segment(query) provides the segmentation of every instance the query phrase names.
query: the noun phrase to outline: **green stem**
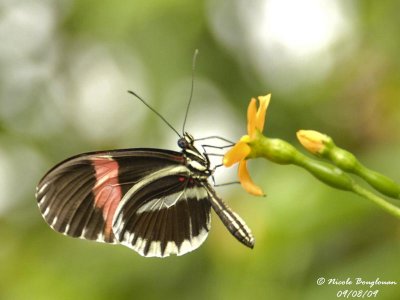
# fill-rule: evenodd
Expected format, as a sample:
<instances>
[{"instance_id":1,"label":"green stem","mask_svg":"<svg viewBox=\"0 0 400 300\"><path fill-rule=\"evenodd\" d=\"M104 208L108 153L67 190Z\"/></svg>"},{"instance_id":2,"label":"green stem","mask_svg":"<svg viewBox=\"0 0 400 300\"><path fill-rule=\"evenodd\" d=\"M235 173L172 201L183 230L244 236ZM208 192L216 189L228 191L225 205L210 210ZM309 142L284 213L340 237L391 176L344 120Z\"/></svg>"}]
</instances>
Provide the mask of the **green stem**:
<instances>
[{"instance_id":1,"label":"green stem","mask_svg":"<svg viewBox=\"0 0 400 300\"><path fill-rule=\"evenodd\" d=\"M360 163L356 157L353 154L346 150L338 147L333 143L332 139L330 139L330 144L326 146L326 148L320 155L334 163L338 167L347 172L357 175L366 181L370 185L375 189L385 195L396 199L400 199L400 186L391 179L379 173L369 169Z\"/></svg>"},{"instance_id":2,"label":"green stem","mask_svg":"<svg viewBox=\"0 0 400 300\"><path fill-rule=\"evenodd\" d=\"M373 202L389 213L396 217L400 219L400 208L386 201L375 194L371 192L356 184L354 185L353 186L353 192Z\"/></svg>"},{"instance_id":3,"label":"green stem","mask_svg":"<svg viewBox=\"0 0 400 300\"><path fill-rule=\"evenodd\" d=\"M324 161L316 160L304 155L286 141L279 139L270 139L258 133L257 139L251 143L252 152L247 158L263 157L273 162L280 164L293 164L305 169L321 181L330 186L339 189L353 192L373 202L394 216L400 219L400 208L388 202L382 198L358 185L352 178L341 169Z\"/></svg>"},{"instance_id":4,"label":"green stem","mask_svg":"<svg viewBox=\"0 0 400 300\"><path fill-rule=\"evenodd\" d=\"M318 179L326 184L338 189L351 191L354 183L351 177L339 168L331 164L318 160L313 159L304 155L286 141L279 139L270 139L260 134L256 143L251 144L252 150L251 154L247 157L263 157L273 162L280 164L293 164L305 169Z\"/></svg>"},{"instance_id":5,"label":"green stem","mask_svg":"<svg viewBox=\"0 0 400 300\"><path fill-rule=\"evenodd\" d=\"M294 164L305 169L318 179L328 185L338 189L349 191L353 190L353 185L355 184L354 180L340 169L332 165L322 161L315 160L303 155L298 151L294 157L293 164Z\"/></svg>"}]
</instances>

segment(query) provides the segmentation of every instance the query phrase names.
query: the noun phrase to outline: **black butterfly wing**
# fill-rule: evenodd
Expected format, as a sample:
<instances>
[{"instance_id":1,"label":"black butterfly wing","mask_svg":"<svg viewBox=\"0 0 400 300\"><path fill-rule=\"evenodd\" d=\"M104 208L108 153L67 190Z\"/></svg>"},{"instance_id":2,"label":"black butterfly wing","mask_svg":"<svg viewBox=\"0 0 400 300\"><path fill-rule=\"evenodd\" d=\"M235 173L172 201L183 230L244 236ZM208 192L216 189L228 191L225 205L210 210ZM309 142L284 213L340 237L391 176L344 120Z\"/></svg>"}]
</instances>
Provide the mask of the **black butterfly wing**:
<instances>
[{"instance_id":1,"label":"black butterfly wing","mask_svg":"<svg viewBox=\"0 0 400 300\"><path fill-rule=\"evenodd\" d=\"M96 202L96 197L95 193L98 179L96 173L95 160L96 156L88 154L71 158L61 163L48 172L42 179L37 188L36 196L39 208L45 220L54 230L67 235L86 239L102 241L110 243L115 243L114 235L111 233L105 234L106 230L106 222L112 206L112 191L110 191L109 200L102 204ZM110 173L106 173L102 176L112 181L115 177L115 172L111 171L113 166L109 165ZM104 159L104 165L107 165L107 159ZM100 194L104 196L104 190Z\"/></svg>"},{"instance_id":2,"label":"black butterfly wing","mask_svg":"<svg viewBox=\"0 0 400 300\"><path fill-rule=\"evenodd\" d=\"M121 243L130 246L125 237L128 231L147 241L149 246L131 246L141 254L149 256L167 256L169 252L179 254L183 254L179 247L188 240L194 241L201 236L202 241L193 244L198 247L205 238L204 230L208 233L210 218L210 204L203 197L197 202L191 201L193 197L197 198L205 194L195 190L198 194L194 195L193 181L188 177L188 170L184 163L184 158L181 153L167 150L149 149L129 149L112 151L87 153L67 159L56 166L45 175L38 185L36 196L40 210L45 220L54 230L70 236L110 243ZM157 197L164 200L166 206L175 203L179 206L170 205L168 209L154 209L150 217L148 204ZM160 242L161 251L150 250L152 241ZM135 209L136 218L131 214L128 221L122 212ZM183 192L180 199L173 199L179 191ZM172 247L170 241L174 241L175 245L179 245L178 250ZM123 227L113 225L119 222ZM160 177L155 181L150 179ZM117 238L114 229L118 234Z\"/></svg>"},{"instance_id":3,"label":"black butterfly wing","mask_svg":"<svg viewBox=\"0 0 400 300\"><path fill-rule=\"evenodd\" d=\"M210 226L210 204L206 190L195 180L189 177L184 166L174 166L149 175L143 179L141 183L133 187L123 198L114 218L113 231L120 243L133 249L144 256L166 257L171 254L182 255L199 247L207 237Z\"/></svg>"}]
</instances>

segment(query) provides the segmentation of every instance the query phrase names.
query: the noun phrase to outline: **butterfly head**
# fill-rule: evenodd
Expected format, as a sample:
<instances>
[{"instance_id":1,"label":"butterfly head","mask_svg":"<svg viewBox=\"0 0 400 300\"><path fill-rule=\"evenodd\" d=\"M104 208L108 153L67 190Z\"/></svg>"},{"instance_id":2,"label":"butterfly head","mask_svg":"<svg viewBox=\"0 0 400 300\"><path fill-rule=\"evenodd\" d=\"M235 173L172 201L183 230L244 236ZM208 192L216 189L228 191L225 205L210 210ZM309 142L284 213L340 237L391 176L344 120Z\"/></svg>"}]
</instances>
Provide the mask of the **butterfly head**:
<instances>
[{"instance_id":1,"label":"butterfly head","mask_svg":"<svg viewBox=\"0 0 400 300\"><path fill-rule=\"evenodd\" d=\"M184 149L189 149L194 147L194 139L192 135L186 132L185 131L183 137L180 138L177 143L178 143L178 145L181 149L186 150Z\"/></svg>"}]
</instances>

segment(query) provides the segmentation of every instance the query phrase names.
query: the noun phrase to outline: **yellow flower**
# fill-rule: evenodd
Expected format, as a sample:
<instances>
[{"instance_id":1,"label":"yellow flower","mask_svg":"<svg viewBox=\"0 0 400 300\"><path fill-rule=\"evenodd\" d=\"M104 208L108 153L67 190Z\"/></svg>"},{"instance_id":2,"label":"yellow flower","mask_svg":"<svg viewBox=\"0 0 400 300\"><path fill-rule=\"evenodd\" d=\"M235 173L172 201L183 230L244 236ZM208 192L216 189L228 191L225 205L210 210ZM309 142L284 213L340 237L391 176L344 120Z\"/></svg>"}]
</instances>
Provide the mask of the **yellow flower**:
<instances>
[{"instance_id":1,"label":"yellow flower","mask_svg":"<svg viewBox=\"0 0 400 300\"><path fill-rule=\"evenodd\" d=\"M238 172L239 181L243 187L248 193L259 196L264 195L264 194L261 188L254 184L248 172L246 157L251 153L251 148L249 145L255 138L258 132L262 132L264 127L266 111L270 101L271 94L258 97L259 103L258 109L257 110L256 99L252 98L249 104L247 112L247 130L248 134L241 137L241 138L224 156L223 162L224 166L229 167L236 163L239 163Z\"/></svg>"}]
</instances>

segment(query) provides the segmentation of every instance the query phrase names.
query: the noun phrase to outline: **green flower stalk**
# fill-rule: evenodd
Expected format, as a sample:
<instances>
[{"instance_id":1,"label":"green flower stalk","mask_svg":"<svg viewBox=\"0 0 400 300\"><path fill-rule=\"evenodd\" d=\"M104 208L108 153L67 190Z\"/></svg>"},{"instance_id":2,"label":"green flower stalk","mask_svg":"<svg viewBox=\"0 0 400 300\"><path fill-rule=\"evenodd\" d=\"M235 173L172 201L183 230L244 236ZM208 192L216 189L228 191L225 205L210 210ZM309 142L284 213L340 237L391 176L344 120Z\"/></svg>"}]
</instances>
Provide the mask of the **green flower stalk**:
<instances>
[{"instance_id":1,"label":"green flower stalk","mask_svg":"<svg viewBox=\"0 0 400 300\"><path fill-rule=\"evenodd\" d=\"M398 185L391 179L362 165L352 153L336 146L331 137L313 130L300 130L297 134L298 139L307 150L313 154L328 160L344 171L355 174L363 179L376 190L389 197L400 199L400 186Z\"/></svg>"},{"instance_id":2,"label":"green flower stalk","mask_svg":"<svg viewBox=\"0 0 400 300\"><path fill-rule=\"evenodd\" d=\"M279 139L271 139L264 136L259 132L257 138L252 144L252 151L248 157L249 158L262 157L279 164L291 164L296 165L305 169L318 179L328 185L341 190L352 190L354 183L353 179L340 169L330 164L312 159L304 155L286 141Z\"/></svg>"},{"instance_id":3,"label":"green flower stalk","mask_svg":"<svg viewBox=\"0 0 400 300\"><path fill-rule=\"evenodd\" d=\"M223 163L226 167L239 163L238 174L239 180L246 191L254 195L264 195L262 189L251 180L247 167L247 160L260 157L282 165L289 164L296 165L305 169L322 182L334 188L355 193L375 203L396 217L400 218L400 208L390 203L360 186L355 181L348 173L352 173L361 177L378 191L387 196L399 199L400 195L400 187L390 178L364 167L353 154L336 146L331 138L316 131L302 130L297 133L298 138L305 148L312 153L328 160L332 163L314 159L304 155L286 141L279 139L274 139L266 137L262 134L266 112L270 99L270 95L258 97L259 106L257 110L255 98L251 99L247 113L248 121L247 128L248 134L243 136L224 156Z\"/></svg>"}]
</instances>

